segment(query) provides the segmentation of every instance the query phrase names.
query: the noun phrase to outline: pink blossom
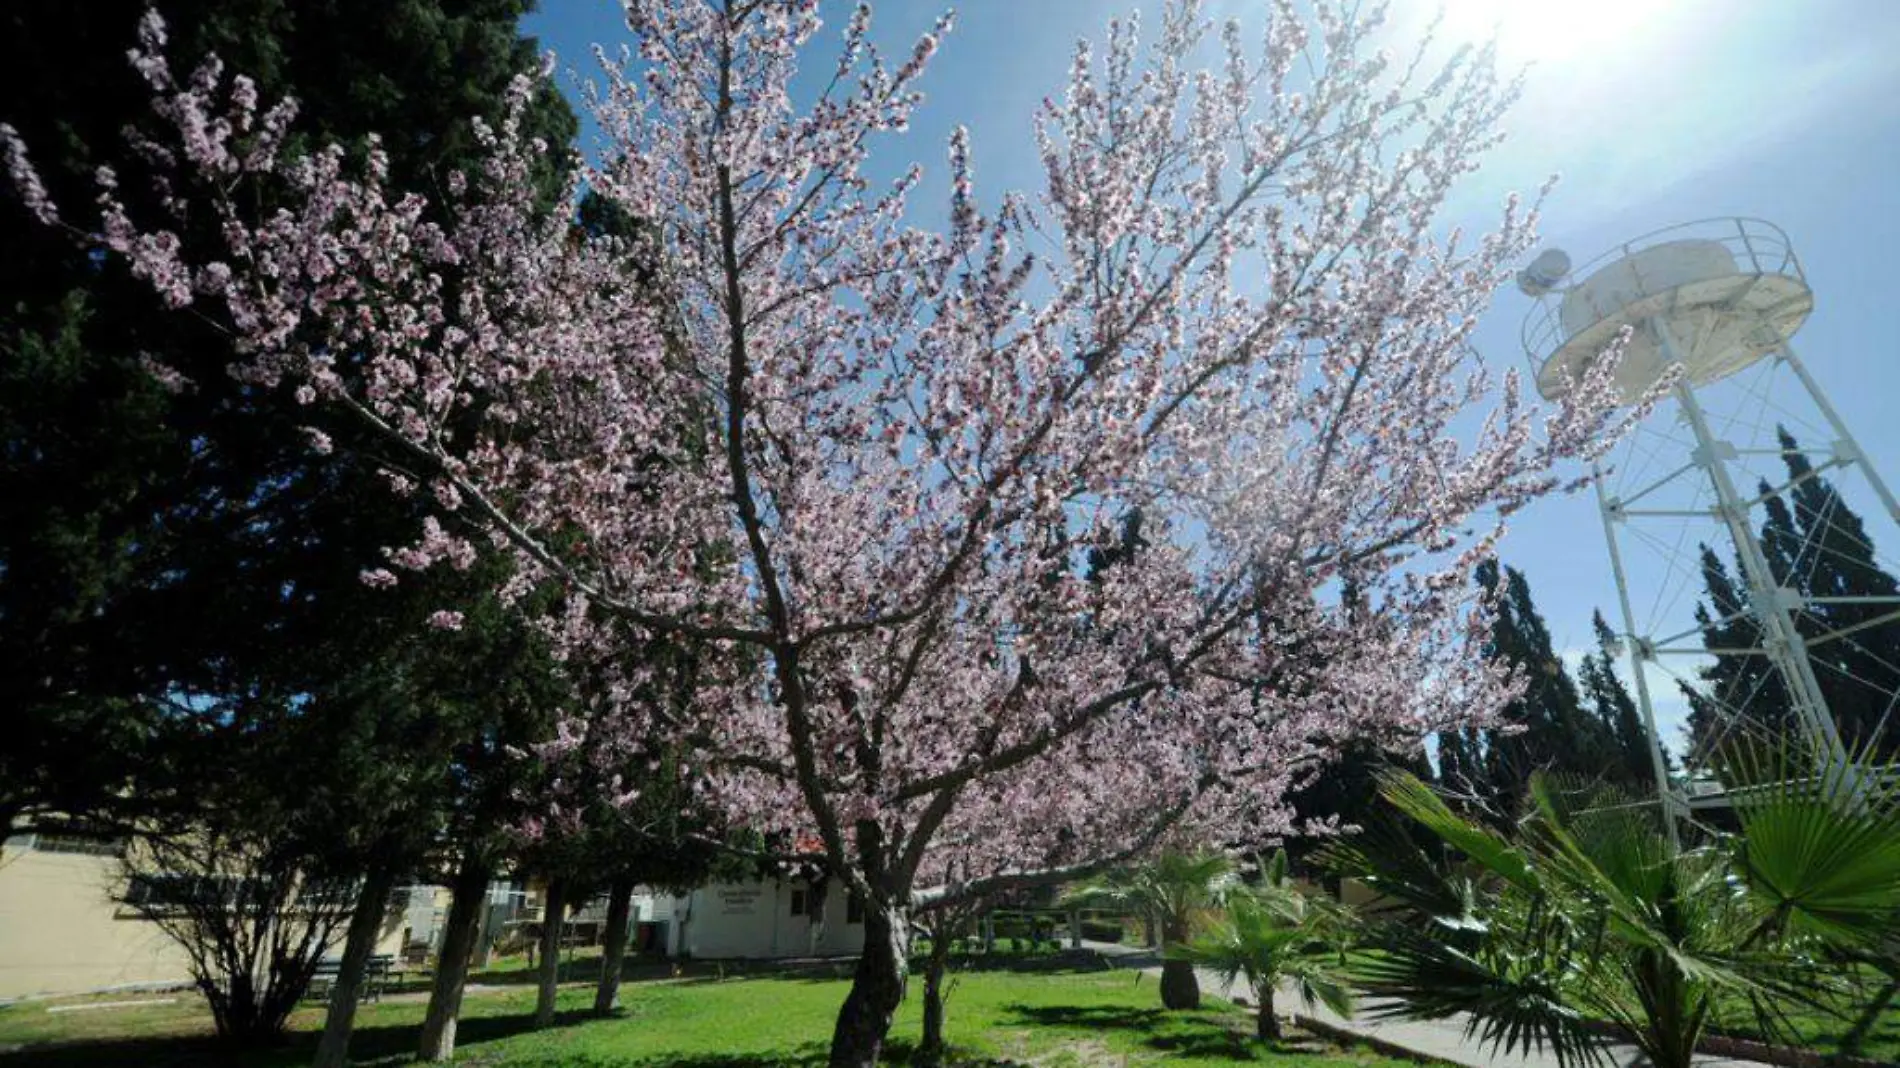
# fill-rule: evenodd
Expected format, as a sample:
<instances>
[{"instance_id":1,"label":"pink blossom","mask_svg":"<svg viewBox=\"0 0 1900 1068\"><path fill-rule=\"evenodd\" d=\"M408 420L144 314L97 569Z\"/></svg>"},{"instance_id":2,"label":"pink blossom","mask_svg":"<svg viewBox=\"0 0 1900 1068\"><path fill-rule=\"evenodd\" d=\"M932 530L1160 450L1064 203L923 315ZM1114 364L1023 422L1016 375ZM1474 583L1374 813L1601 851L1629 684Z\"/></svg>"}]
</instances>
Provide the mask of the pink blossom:
<instances>
[{"instance_id":1,"label":"pink blossom","mask_svg":"<svg viewBox=\"0 0 1900 1068\"><path fill-rule=\"evenodd\" d=\"M1503 532L1495 519L1555 490L1618 429L1607 403L1613 353L1545 413L1469 354L1473 324L1532 239L1535 212L1512 199L1476 240L1447 235L1447 198L1489 146L1516 91L1482 51L1440 65L1388 61L1369 46L1376 22L1276 3L1257 47L1211 29L1194 2L1173 6L1152 30L1131 19L1075 52L1064 87L1033 116L1040 189L982 198L967 132L951 137L948 232L918 228L919 168L868 167L910 123L942 24L893 67L877 57L866 6L848 20L831 93L793 91L802 55L823 47L816 3L769 0L743 20L710 3L626 0L634 63L606 62L590 98L611 149L579 176L644 224L636 239L585 236L537 202L538 148L520 130L534 81L519 79L499 124L472 124L487 158L437 206L390 188L379 155L355 169L339 148L283 158L281 105L240 138L257 101L208 65L181 89L149 40L137 56L173 129L162 153L146 153L165 190L189 190L224 227L216 253L181 248L179 218L139 218L105 189L100 238L171 304L193 299L238 335L245 381L290 384L403 459L391 486L438 511L387 557L395 568L472 567L477 535L512 555L504 597L556 583L567 597L539 626L560 658L601 690L537 759L586 764L660 738L690 743L696 791L747 826L816 837L831 872L891 915L1052 881L1179 839L1267 839L1297 831L1283 799L1352 738L1407 747L1428 729L1494 714L1520 685L1475 654L1486 613L1468 577ZM653 641L703 647L690 702L656 711ZM254 179L291 192L281 213L253 219L238 192ZM230 264L229 284L193 286L208 262Z\"/></svg>"},{"instance_id":2,"label":"pink blossom","mask_svg":"<svg viewBox=\"0 0 1900 1068\"><path fill-rule=\"evenodd\" d=\"M428 617L428 624L435 629L450 631L461 631L464 621L464 614L458 611L446 610L437 610Z\"/></svg>"},{"instance_id":3,"label":"pink blossom","mask_svg":"<svg viewBox=\"0 0 1900 1068\"><path fill-rule=\"evenodd\" d=\"M190 380L173 366L159 361L148 354L140 354L139 361L141 369L155 380L159 386L167 392L177 394L187 391L191 386Z\"/></svg>"},{"instance_id":4,"label":"pink blossom","mask_svg":"<svg viewBox=\"0 0 1900 1068\"><path fill-rule=\"evenodd\" d=\"M4 154L9 177L24 206L41 224L52 225L59 223L59 216L27 154L26 147L14 127L0 122L0 153Z\"/></svg>"}]
</instances>

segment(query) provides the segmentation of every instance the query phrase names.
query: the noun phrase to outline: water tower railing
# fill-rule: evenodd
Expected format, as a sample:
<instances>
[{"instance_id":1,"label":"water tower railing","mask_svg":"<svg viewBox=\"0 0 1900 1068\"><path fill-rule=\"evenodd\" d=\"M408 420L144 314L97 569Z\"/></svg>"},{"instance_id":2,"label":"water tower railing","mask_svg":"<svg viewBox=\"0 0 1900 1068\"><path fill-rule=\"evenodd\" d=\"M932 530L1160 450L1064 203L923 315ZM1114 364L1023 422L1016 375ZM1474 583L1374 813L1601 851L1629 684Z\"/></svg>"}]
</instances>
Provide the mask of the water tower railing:
<instances>
[{"instance_id":1,"label":"water tower railing","mask_svg":"<svg viewBox=\"0 0 1900 1068\"><path fill-rule=\"evenodd\" d=\"M1573 284L1589 278L1600 269L1643 250L1674 241L1691 240L1716 242L1724 246L1735 259L1738 274L1779 275L1806 281L1803 270L1785 231L1769 221L1750 217L1717 217L1663 228L1625 242L1572 269L1568 278ZM1561 307L1569 285L1536 298L1521 327L1520 340L1533 373L1570 338L1561 321ZM1641 288L1641 272L1632 263L1631 271Z\"/></svg>"}]
</instances>

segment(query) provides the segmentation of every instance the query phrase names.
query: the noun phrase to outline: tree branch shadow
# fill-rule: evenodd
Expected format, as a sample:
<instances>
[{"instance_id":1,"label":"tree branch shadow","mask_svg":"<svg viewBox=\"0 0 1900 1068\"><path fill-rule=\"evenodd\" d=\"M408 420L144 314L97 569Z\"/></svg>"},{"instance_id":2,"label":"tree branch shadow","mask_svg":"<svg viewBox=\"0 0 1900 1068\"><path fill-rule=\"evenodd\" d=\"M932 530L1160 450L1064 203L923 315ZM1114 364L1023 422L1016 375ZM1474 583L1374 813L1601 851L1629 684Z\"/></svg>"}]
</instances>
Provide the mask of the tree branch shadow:
<instances>
[{"instance_id":1,"label":"tree branch shadow","mask_svg":"<svg viewBox=\"0 0 1900 1068\"><path fill-rule=\"evenodd\" d=\"M1173 1012L1159 1008L1132 1008L1117 1006L1039 1006L1013 1004L1006 1007L1019 1022L1035 1027L1087 1032L1118 1031L1135 1033L1145 1047L1184 1059L1220 1059L1237 1062L1259 1061L1262 1047L1246 1033L1228 1027L1208 1013Z\"/></svg>"}]
</instances>

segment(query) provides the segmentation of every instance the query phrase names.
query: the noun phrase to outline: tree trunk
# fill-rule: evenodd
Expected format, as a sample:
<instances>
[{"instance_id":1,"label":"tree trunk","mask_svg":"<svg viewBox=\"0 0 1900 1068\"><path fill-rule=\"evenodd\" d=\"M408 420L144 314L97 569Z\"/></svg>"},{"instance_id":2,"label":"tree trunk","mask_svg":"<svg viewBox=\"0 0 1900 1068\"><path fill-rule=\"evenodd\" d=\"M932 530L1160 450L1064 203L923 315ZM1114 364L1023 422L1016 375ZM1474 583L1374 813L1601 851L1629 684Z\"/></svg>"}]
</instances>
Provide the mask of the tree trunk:
<instances>
[{"instance_id":1,"label":"tree trunk","mask_svg":"<svg viewBox=\"0 0 1900 1068\"><path fill-rule=\"evenodd\" d=\"M1157 938L1155 917L1152 910L1143 910L1140 917L1142 925L1142 945L1147 948L1157 948Z\"/></svg>"},{"instance_id":2,"label":"tree trunk","mask_svg":"<svg viewBox=\"0 0 1900 1068\"><path fill-rule=\"evenodd\" d=\"M913 1062L920 1068L937 1068L943 1063L947 1048L944 1036L944 998L943 981L947 966L951 929L947 923L932 931L931 948L926 964L922 1021L922 1036Z\"/></svg>"},{"instance_id":3,"label":"tree trunk","mask_svg":"<svg viewBox=\"0 0 1900 1068\"><path fill-rule=\"evenodd\" d=\"M618 995L630 933L631 899L634 887L631 880L617 879L611 885L601 969L593 1011L594 1015L604 1017L612 1014L617 1005Z\"/></svg>"},{"instance_id":4,"label":"tree trunk","mask_svg":"<svg viewBox=\"0 0 1900 1068\"><path fill-rule=\"evenodd\" d=\"M1160 991L1164 1008L1171 1010L1190 1010L1200 1008L1200 991L1192 962L1167 958L1162 965ZM1168 921L1163 926L1163 943L1161 948L1165 951L1188 940L1186 921Z\"/></svg>"},{"instance_id":5,"label":"tree trunk","mask_svg":"<svg viewBox=\"0 0 1900 1068\"><path fill-rule=\"evenodd\" d=\"M494 952L497 944L489 925L493 919L493 909L486 903L478 910L472 937L473 941L470 964L470 968L474 970L486 969L494 963Z\"/></svg>"},{"instance_id":6,"label":"tree trunk","mask_svg":"<svg viewBox=\"0 0 1900 1068\"><path fill-rule=\"evenodd\" d=\"M1274 1008L1274 990L1272 984L1263 984L1257 991L1257 1036L1260 1040L1278 1042L1282 1037L1280 1023Z\"/></svg>"},{"instance_id":7,"label":"tree trunk","mask_svg":"<svg viewBox=\"0 0 1900 1068\"><path fill-rule=\"evenodd\" d=\"M1659 950L1643 948L1632 955L1630 973L1635 995L1646 1008L1641 1026L1632 1037L1655 1068L1693 1068L1696 1048L1711 1015L1711 995L1704 989L1699 993L1675 960Z\"/></svg>"},{"instance_id":8,"label":"tree trunk","mask_svg":"<svg viewBox=\"0 0 1900 1068\"><path fill-rule=\"evenodd\" d=\"M567 884L566 878L550 878L547 885L540 943L541 950L538 983L538 992L534 1023L537 1028L545 1028L554 1024L559 980L561 934L565 919Z\"/></svg>"},{"instance_id":9,"label":"tree trunk","mask_svg":"<svg viewBox=\"0 0 1900 1068\"><path fill-rule=\"evenodd\" d=\"M421 1036L419 1059L426 1061L447 1061L454 1053L456 1025L474 943L487 902L487 892L493 869L488 861L471 852L463 861L452 889L453 896Z\"/></svg>"},{"instance_id":10,"label":"tree trunk","mask_svg":"<svg viewBox=\"0 0 1900 1068\"><path fill-rule=\"evenodd\" d=\"M366 970L396 878L394 865L379 863L371 866L364 879L348 929L343 956L330 995L324 1028L314 1060L315 1068L340 1068L346 1063L356 1010L362 994Z\"/></svg>"},{"instance_id":11,"label":"tree trunk","mask_svg":"<svg viewBox=\"0 0 1900 1068\"><path fill-rule=\"evenodd\" d=\"M867 900L865 907L865 942L849 992L837 1019L828 1062L831 1068L875 1068L895 1011L904 998L908 953L908 917L903 909Z\"/></svg>"},{"instance_id":12,"label":"tree trunk","mask_svg":"<svg viewBox=\"0 0 1900 1068\"><path fill-rule=\"evenodd\" d=\"M1164 1008L1171 1010L1187 1010L1198 1009L1200 1005L1200 993L1193 966L1190 962L1177 960L1165 960L1162 965L1160 992Z\"/></svg>"},{"instance_id":13,"label":"tree trunk","mask_svg":"<svg viewBox=\"0 0 1900 1068\"><path fill-rule=\"evenodd\" d=\"M231 1046L242 1049L261 1048L273 1037L263 1025L261 1008L247 963L234 965L227 987L214 1000L214 1019L218 1024L218 1036ZM217 986L212 980L200 978L200 989Z\"/></svg>"}]
</instances>

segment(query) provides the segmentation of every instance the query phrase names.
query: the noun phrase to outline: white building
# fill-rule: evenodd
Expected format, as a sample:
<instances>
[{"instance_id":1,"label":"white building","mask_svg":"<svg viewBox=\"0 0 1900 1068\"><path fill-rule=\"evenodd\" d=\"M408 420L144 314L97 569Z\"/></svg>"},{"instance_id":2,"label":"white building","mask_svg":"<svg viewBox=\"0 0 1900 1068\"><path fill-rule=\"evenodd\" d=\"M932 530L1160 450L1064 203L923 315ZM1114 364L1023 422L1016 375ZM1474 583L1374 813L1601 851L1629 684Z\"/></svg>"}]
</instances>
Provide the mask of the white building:
<instances>
[{"instance_id":1,"label":"white building","mask_svg":"<svg viewBox=\"0 0 1900 1068\"><path fill-rule=\"evenodd\" d=\"M856 899L834 881L816 885L801 879L766 879L752 882L708 884L681 898L663 891L643 891L635 896L635 921L660 927L667 955L703 959L734 958L760 959L857 955L864 945L863 913Z\"/></svg>"},{"instance_id":2,"label":"white building","mask_svg":"<svg viewBox=\"0 0 1900 1068\"><path fill-rule=\"evenodd\" d=\"M135 908L122 903L127 890L120 842L62 833L50 827L15 834L0 847L0 1001L117 989L188 985L190 962L177 944ZM631 950L705 959L760 959L844 956L860 954L865 937L861 910L835 879L819 887L803 879L766 879L743 883L705 885L684 896L644 888L633 900ZM421 964L439 945L451 900L448 888L419 883L405 888L385 919L375 951ZM494 881L489 888L475 962L486 965L497 947L540 919L545 894L535 880L519 878ZM569 919L570 936L585 944L600 938L605 922L605 898L589 904Z\"/></svg>"}]
</instances>

